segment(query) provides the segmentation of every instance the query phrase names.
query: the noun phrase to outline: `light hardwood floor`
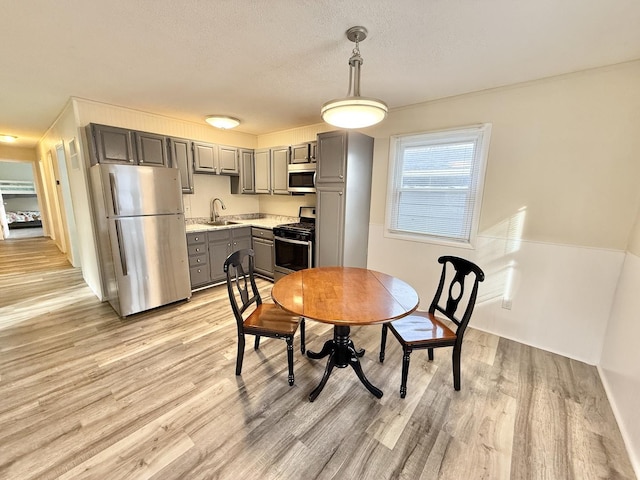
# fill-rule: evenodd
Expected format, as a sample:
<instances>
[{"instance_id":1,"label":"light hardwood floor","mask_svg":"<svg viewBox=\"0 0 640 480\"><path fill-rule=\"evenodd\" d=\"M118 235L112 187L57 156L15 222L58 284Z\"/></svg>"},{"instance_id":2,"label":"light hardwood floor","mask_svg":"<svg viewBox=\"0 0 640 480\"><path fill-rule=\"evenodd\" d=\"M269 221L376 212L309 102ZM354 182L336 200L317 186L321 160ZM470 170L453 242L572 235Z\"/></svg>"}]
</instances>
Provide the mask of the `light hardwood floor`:
<instances>
[{"instance_id":1,"label":"light hardwood floor","mask_svg":"<svg viewBox=\"0 0 640 480\"><path fill-rule=\"evenodd\" d=\"M450 352L439 348L434 362L428 362L426 352L413 353L406 400L399 397L401 350L395 340L389 337L385 364L378 363L380 327L365 327L351 330L356 346L368 349L361 362L368 378L385 393L379 401L364 388L350 369L335 370L320 397L312 404L306 397L321 378L325 363L302 357L296 341L295 386L288 387L285 342L264 338L257 353L248 341L242 377L234 376L236 333L224 286L199 292L189 301L120 320L107 303L102 305L47 238L0 241L0 478L5 479L389 479L630 479L635 478L595 367L471 329L463 347L461 392L453 391ZM330 326L307 321L307 348L319 349L332 332ZM264 296L268 298L271 284L260 281Z\"/></svg>"}]
</instances>

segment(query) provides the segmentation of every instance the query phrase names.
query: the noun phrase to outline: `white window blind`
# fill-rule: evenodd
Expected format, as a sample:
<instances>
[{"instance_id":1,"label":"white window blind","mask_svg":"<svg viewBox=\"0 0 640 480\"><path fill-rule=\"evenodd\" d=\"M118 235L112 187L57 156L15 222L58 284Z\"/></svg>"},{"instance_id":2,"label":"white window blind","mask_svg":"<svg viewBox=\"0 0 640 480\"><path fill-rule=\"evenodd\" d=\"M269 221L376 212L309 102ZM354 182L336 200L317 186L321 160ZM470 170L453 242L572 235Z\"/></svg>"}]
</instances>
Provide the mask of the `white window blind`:
<instances>
[{"instance_id":1,"label":"white window blind","mask_svg":"<svg viewBox=\"0 0 640 480\"><path fill-rule=\"evenodd\" d=\"M406 136L392 137L393 164L392 181L387 224L388 231L393 234L425 236L437 240L471 243L477 227L485 163L490 125Z\"/></svg>"}]
</instances>

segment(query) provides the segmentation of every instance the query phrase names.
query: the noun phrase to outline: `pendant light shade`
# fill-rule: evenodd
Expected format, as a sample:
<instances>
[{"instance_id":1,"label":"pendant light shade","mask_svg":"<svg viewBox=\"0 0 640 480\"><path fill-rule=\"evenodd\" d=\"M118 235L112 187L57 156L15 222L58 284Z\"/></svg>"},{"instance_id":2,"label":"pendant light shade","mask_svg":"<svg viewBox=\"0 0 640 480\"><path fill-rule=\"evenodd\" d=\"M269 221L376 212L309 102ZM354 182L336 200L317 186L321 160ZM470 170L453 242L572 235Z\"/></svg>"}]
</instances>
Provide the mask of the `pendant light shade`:
<instances>
[{"instance_id":1,"label":"pendant light shade","mask_svg":"<svg viewBox=\"0 0 640 480\"><path fill-rule=\"evenodd\" d=\"M363 60L359 51L359 42L365 40L368 31L363 27L357 26L347 30L346 35L348 39L356 44L349 62L350 68L349 89L346 97L332 100L324 104L321 109L321 114L324 121L340 128L364 128L381 122L386 116L388 112L388 107L382 100L360 96L360 70Z\"/></svg>"}]
</instances>

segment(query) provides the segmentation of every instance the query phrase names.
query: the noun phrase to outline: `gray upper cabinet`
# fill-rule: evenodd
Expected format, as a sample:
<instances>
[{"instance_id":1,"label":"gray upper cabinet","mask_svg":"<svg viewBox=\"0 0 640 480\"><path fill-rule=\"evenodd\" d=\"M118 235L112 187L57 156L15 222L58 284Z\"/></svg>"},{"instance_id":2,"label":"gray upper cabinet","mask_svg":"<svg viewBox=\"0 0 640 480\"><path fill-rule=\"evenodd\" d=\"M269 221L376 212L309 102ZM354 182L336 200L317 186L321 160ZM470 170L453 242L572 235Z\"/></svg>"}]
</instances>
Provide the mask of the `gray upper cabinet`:
<instances>
[{"instance_id":1,"label":"gray upper cabinet","mask_svg":"<svg viewBox=\"0 0 640 480\"><path fill-rule=\"evenodd\" d=\"M327 183L344 183L347 157L347 132L343 131L323 133L318 135L318 160L316 184Z\"/></svg>"},{"instance_id":2,"label":"gray upper cabinet","mask_svg":"<svg viewBox=\"0 0 640 480\"><path fill-rule=\"evenodd\" d=\"M218 145L204 142L194 141L193 144L194 166L194 173L200 173L226 175L239 175L238 147Z\"/></svg>"},{"instance_id":3,"label":"gray upper cabinet","mask_svg":"<svg viewBox=\"0 0 640 480\"><path fill-rule=\"evenodd\" d=\"M264 149L256 150L254 154L255 193L262 194L278 194L289 195L287 187L287 171L289 160L289 146L269 149Z\"/></svg>"},{"instance_id":4,"label":"gray upper cabinet","mask_svg":"<svg viewBox=\"0 0 640 480\"><path fill-rule=\"evenodd\" d=\"M201 142L193 142L194 170L195 173L217 174L217 165L218 163L217 158L218 152L217 145Z\"/></svg>"},{"instance_id":5,"label":"gray upper cabinet","mask_svg":"<svg viewBox=\"0 0 640 480\"><path fill-rule=\"evenodd\" d=\"M255 178L254 155L254 151L246 149L239 149L240 167L240 171L241 193L248 194L252 194L256 193Z\"/></svg>"},{"instance_id":6,"label":"gray upper cabinet","mask_svg":"<svg viewBox=\"0 0 640 480\"><path fill-rule=\"evenodd\" d=\"M316 156L317 142L309 142L305 143L291 146L290 164L309 163L316 162Z\"/></svg>"},{"instance_id":7,"label":"gray upper cabinet","mask_svg":"<svg viewBox=\"0 0 640 480\"><path fill-rule=\"evenodd\" d=\"M225 175L239 175L240 171L239 167L238 152L238 148L230 146L218 145L218 174Z\"/></svg>"},{"instance_id":8,"label":"gray upper cabinet","mask_svg":"<svg viewBox=\"0 0 640 480\"><path fill-rule=\"evenodd\" d=\"M287 184L288 167L290 155L290 150L288 146L271 148L271 171L272 193L275 194L282 194L289 195Z\"/></svg>"},{"instance_id":9,"label":"gray upper cabinet","mask_svg":"<svg viewBox=\"0 0 640 480\"><path fill-rule=\"evenodd\" d=\"M134 131L134 136L137 155L137 161L139 165L145 165L166 167L169 166L168 154L166 144L166 136L151 133Z\"/></svg>"},{"instance_id":10,"label":"gray upper cabinet","mask_svg":"<svg viewBox=\"0 0 640 480\"><path fill-rule=\"evenodd\" d=\"M373 152L373 138L357 132L338 131L318 134L318 180L316 184L316 241L315 258L317 267L330 266L367 267L367 259ZM319 180L321 168L324 174L322 183Z\"/></svg>"},{"instance_id":11,"label":"gray upper cabinet","mask_svg":"<svg viewBox=\"0 0 640 480\"><path fill-rule=\"evenodd\" d=\"M186 194L194 194L193 177L193 153L191 147L191 141L187 139L175 138L168 138L168 144L169 156L171 161L170 165L174 168L179 168L182 186L182 192Z\"/></svg>"},{"instance_id":12,"label":"gray upper cabinet","mask_svg":"<svg viewBox=\"0 0 640 480\"><path fill-rule=\"evenodd\" d=\"M96 124L90 124L87 128L87 135L90 137L92 146L91 159L91 164L104 163L133 164L137 163L134 149L133 132L130 130L122 128Z\"/></svg>"},{"instance_id":13,"label":"gray upper cabinet","mask_svg":"<svg viewBox=\"0 0 640 480\"><path fill-rule=\"evenodd\" d=\"M255 193L262 194L271 194L271 164L270 149L262 149L254 151L254 162L255 184Z\"/></svg>"}]
</instances>

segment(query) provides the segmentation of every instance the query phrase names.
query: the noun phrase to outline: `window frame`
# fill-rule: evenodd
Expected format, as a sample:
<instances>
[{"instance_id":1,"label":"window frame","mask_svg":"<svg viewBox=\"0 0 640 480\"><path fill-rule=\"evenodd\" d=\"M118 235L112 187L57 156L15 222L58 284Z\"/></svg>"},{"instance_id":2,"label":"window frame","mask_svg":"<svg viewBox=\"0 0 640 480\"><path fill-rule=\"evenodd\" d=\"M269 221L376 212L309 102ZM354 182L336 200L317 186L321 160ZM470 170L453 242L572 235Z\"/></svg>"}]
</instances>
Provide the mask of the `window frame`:
<instances>
[{"instance_id":1,"label":"window frame","mask_svg":"<svg viewBox=\"0 0 640 480\"><path fill-rule=\"evenodd\" d=\"M389 238L465 248L474 249L475 247L484 189L486 167L492 127L490 123L479 124L442 130L406 134L398 134L390 136L388 175L384 236ZM477 170L475 191L475 197L469 234L469 239L457 239L425 233L403 231L392 228L393 216L398 196L396 189L402 172L398 168L398 144L402 141L423 140L427 144L449 140L454 143L465 137L471 137L475 139L477 147L474 153L474 166Z\"/></svg>"}]
</instances>

